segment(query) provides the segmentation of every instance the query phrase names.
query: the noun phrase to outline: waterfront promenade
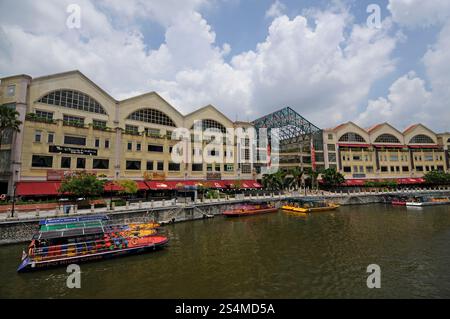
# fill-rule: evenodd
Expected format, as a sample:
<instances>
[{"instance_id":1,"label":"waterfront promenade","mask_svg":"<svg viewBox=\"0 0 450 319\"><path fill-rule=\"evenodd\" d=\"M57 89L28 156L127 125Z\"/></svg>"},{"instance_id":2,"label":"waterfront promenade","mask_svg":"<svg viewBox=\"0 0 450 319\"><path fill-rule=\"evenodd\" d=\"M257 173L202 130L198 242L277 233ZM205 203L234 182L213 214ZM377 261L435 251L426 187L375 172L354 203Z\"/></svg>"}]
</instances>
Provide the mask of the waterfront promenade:
<instances>
[{"instance_id":1,"label":"waterfront promenade","mask_svg":"<svg viewBox=\"0 0 450 319\"><path fill-rule=\"evenodd\" d=\"M362 191L345 192L307 191L300 191L267 193L264 195L246 195L216 199L207 199L185 202L181 202L176 199L169 200L129 202L124 206L114 207L113 208L107 207L96 208L93 206L89 209L77 209L76 205L71 205L70 214L65 214L60 207L50 209L40 208L30 211L20 211L20 208L15 211L12 219L10 210L0 213L0 223L15 221L22 221L63 216L97 214L120 213L131 212L145 210L182 208L215 204L238 204L250 200L263 200L281 202L294 198L302 198L306 200L324 200L339 203L340 205L365 204L364 199L372 197L377 198L382 197L405 196L416 196L433 195L441 193L446 196L450 191L450 186L407 190L391 190L366 192ZM380 200L375 201L380 203ZM373 203L371 201L366 203Z\"/></svg>"},{"instance_id":2,"label":"waterfront promenade","mask_svg":"<svg viewBox=\"0 0 450 319\"><path fill-rule=\"evenodd\" d=\"M162 224L168 224L210 218L222 214L225 210L234 208L234 206L247 201L273 201L277 207L281 207L288 199L299 198L306 200L322 200L336 203L343 206L388 203L395 197L402 196L410 197L419 196L450 196L450 187L436 187L425 189L420 189L362 192L342 192L334 193L321 191L315 192L309 192L305 195L304 191L300 192L278 192L255 196L249 195L228 198L199 200L188 202L180 202L175 199L169 200L144 202L128 203L124 206L110 208L108 207L85 209L78 209L73 205L67 215L61 208L49 210L39 210L24 212L16 211L13 218L9 212L0 214L0 245L9 244L28 241L37 228L38 223L41 219L48 218L76 216L95 214L108 214L113 221L120 223L154 220Z\"/></svg>"}]
</instances>

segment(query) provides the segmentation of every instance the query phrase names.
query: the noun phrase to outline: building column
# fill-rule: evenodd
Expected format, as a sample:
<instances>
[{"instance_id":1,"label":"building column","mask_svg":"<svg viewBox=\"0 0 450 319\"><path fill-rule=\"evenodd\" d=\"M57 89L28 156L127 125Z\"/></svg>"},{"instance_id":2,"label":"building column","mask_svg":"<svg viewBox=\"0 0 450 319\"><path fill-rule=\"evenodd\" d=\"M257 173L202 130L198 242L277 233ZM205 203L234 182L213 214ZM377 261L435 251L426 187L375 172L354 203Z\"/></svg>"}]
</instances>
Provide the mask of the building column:
<instances>
[{"instance_id":1,"label":"building column","mask_svg":"<svg viewBox=\"0 0 450 319\"><path fill-rule=\"evenodd\" d=\"M23 123L19 126L20 132L15 132L13 133L10 158L11 162L11 176L8 183L8 194L12 197L14 190L14 186L16 182L20 181L22 164L21 162L22 152L22 148L24 136L24 128L25 120L27 109L27 105L23 103L16 103L16 111L19 113L18 120Z\"/></svg>"}]
</instances>

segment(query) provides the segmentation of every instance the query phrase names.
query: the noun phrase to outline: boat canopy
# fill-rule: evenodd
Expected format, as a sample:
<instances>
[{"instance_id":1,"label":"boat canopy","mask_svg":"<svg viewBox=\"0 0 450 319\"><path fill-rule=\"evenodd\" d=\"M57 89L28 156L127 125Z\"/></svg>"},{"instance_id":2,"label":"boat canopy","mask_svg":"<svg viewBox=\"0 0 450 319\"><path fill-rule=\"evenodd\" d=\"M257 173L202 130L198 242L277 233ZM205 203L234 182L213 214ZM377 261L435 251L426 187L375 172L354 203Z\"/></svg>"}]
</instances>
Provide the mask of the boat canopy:
<instances>
[{"instance_id":1,"label":"boat canopy","mask_svg":"<svg viewBox=\"0 0 450 319\"><path fill-rule=\"evenodd\" d=\"M93 216L76 217L64 218L56 218L41 220L39 224L40 225L45 225L64 224L80 222L97 221L99 220L102 221L109 220L109 217L106 215L95 215Z\"/></svg>"},{"instance_id":2,"label":"boat canopy","mask_svg":"<svg viewBox=\"0 0 450 319\"><path fill-rule=\"evenodd\" d=\"M36 233L33 237L33 239L38 240L44 240L60 238L65 238L90 235L95 235L104 233L105 231L104 227L89 227L87 228L81 228L69 229L57 231L49 231Z\"/></svg>"}]
</instances>

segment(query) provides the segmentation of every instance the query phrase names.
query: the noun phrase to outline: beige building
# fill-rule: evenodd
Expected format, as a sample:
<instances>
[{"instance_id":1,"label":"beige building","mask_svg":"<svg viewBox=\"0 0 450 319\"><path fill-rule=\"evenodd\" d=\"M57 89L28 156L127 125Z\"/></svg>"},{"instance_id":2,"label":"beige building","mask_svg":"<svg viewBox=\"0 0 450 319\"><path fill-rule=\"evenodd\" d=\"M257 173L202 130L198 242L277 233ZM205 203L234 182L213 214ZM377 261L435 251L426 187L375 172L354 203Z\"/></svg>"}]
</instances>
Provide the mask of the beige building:
<instances>
[{"instance_id":1,"label":"beige building","mask_svg":"<svg viewBox=\"0 0 450 319\"><path fill-rule=\"evenodd\" d=\"M323 130L325 166L338 169L348 179L409 179L412 183L419 180L428 172L434 170L449 171L449 133L437 134L422 124L412 125L402 132L387 123L379 124L367 129L362 128L351 121L331 129Z\"/></svg>"},{"instance_id":2,"label":"beige building","mask_svg":"<svg viewBox=\"0 0 450 319\"><path fill-rule=\"evenodd\" d=\"M116 100L92 81L77 70L64 73L35 78L25 75L19 75L1 79L0 94L0 105L7 105L19 111L19 119L23 122L20 133L5 137L2 144L0 160L0 181L3 191L12 194L15 183L36 181L45 182L60 181L67 171L88 171L111 180L124 179L159 181L206 180L254 180L255 174L252 164L239 162L238 148L246 154L244 145L235 137L226 135L232 148L221 154L212 154L229 158L226 163L204 163L179 164L172 162L171 152L178 141L171 138L172 132L177 128L193 129L194 121L200 121L203 129L214 128L226 133L226 128L249 127L249 123L235 123L210 104L188 115L182 114L155 92L145 94L121 101ZM197 142L196 138L192 137L192 154L201 155L205 141Z\"/></svg>"}]
</instances>

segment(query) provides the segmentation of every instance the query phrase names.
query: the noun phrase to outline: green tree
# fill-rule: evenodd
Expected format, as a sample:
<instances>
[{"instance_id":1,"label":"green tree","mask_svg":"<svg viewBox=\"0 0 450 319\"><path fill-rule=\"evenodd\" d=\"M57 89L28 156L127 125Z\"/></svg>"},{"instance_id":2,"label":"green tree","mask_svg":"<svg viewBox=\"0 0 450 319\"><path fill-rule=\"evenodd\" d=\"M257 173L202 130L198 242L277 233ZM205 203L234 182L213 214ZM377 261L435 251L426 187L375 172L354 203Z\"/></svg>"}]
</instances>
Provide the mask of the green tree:
<instances>
[{"instance_id":1,"label":"green tree","mask_svg":"<svg viewBox=\"0 0 450 319\"><path fill-rule=\"evenodd\" d=\"M1 105L0 108L0 149L1 149L3 137L4 137L6 133L10 131L15 132L20 132L20 126L22 122L16 118L19 116L19 113L14 109L9 106L5 105Z\"/></svg>"},{"instance_id":2,"label":"green tree","mask_svg":"<svg viewBox=\"0 0 450 319\"><path fill-rule=\"evenodd\" d=\"M326 187L335 187L341 185L345 182L345 177L335 169L333 168L327 168L329 169L325 169L322 173L322 178L323 182Z\"/></svg>"},{"instance_id":3,"label":"green tree","mask_svg":"<svg viewBox=\"0 0 450 319\"><path fill-rule=\"evenodd\" d=\"M264 188L268 189L269 190L281 190L285 188L286 184L285 185L286 174L284 171L278 170L276 173L264 175L262 181Z\"/></svg>"},{"instance_id":4,"label":"green tree","mask_svg":"<svg viewBox=\"0 0 450 319\"><path fill-rule=\"evenodd\" d=\"M438 171L434 170L434 171L427 172L424 177L425 181L429 184L438 185L446 185L450 184L450 174L442 171Z\"/></svg>"},{"instance_id":5,"label":"green tree","mask_svg":"<svg viewBox=\"0 0 450 319\"><path fill-rule=\"evenodd\" d=\"M293 176L292 181L292 187L293 185L295 189L299 189L301 186L302 182L302 178L305 172L301 169L298 167L295 168L290 170L290 174Z\"/></svg>"},{"instance_id":6,"label":"green tree","mask_svg":"<svg viewBox=\"0 0 450 319\"><path fill-rule=\"evenodd\" d=\"M87 199L98 196L103 193L105 181L99 180L96 175L85 173L87 172L80 172L71 175L64 178L59 189L59 194L69 194L73 196L85 198Z\"/></svg>"},{"instance_id":7,"label":"green tree","mask_svg":"<svg viewBox=\"0 0 450 319\"><path fill-rule=\"evenodd\" d=\"M122 190L119 191L119 194L128 196L136 194L138 191L139 190L137 182L133 180L120 180L115 182Z\"/></svg>"},{"instance_id":8,"label":"green tree","mask_svg":"<svg viewBox=\"0 0 450 319\"><path fill-rule=\"evenodd\" d=\"M305 169L305 173L311 178L311 187L314 188L318 188L317 181L318 183L318 178L321 173L321 171L316 169L313 169L308 167L308 168Z\"/></svg>"}]
</instances>

